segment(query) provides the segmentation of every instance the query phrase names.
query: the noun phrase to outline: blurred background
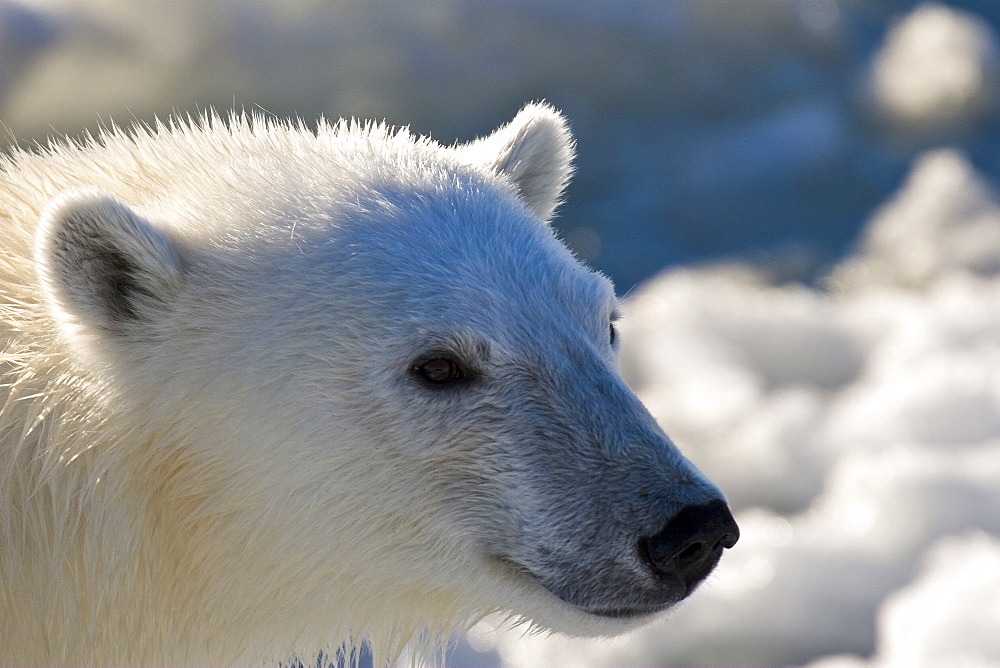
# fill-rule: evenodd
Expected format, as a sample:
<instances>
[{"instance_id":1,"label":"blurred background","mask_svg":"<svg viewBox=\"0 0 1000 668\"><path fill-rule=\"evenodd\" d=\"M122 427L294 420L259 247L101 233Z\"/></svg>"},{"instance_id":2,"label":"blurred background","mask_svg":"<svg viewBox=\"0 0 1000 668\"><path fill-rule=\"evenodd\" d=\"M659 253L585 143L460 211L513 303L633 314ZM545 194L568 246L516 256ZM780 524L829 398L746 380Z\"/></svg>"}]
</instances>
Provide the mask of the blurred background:
<instances>
[{"instance_id":1,"label":"blurred background","mask_svg":"<svg viewBox=\"0 0 1000 668\"><path fill-rule=\"evenodd\" d=\"M744 534L695 597L663 621L614 641L522 636L489 619L457 642L450 661L457 666L660 666L675 665L1000 666L1000 195L1000 2L985 0L919 3L902 0L268 0L0 0L0 142L29 149L55 138L209 109L254 110L277 117L382 118L447 143L471 140L508 121L525 102L544 98L567 113L578 141L578 172L554 225L578 256L614 279L625 301L623 368L629 380L677 443L729 495Z\"/></svg>"}]
</instances>

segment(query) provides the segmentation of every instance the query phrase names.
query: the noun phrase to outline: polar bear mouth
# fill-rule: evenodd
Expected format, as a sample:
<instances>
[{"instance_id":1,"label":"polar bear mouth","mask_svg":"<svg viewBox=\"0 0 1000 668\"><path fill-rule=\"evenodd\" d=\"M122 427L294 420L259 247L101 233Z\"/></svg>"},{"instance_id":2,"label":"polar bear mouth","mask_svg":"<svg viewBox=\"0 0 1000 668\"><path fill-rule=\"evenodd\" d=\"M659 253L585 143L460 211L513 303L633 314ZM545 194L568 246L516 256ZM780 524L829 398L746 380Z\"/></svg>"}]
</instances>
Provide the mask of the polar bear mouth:
<instances>
[{"instance_id":1,"label":"polar bear mouth","mask_svg":"<svg viewBox=\"0 0 1000 668\"><path fill-rule=\"evenodd\" d=\"M586 609L587 613L597 616L615 619L631 619L643 617L656 614L663 611L666 607L657 607L650 609L628 608L602 609Z\"/></svg>"},{"instance_id":2,"label":"polar bear mouth","mask_svg":"<svg viewBox=\"0 0 1000 668\"><path fill-rule=\"evenodd\" d=\"M580 596L568 592L561 587L549 585L545 579L524 565L508 557L493 554L493 559L500 563L505 569L519 579L529 580L563 602L588 615L609 619L625 620L642 618L661 613L687 596L691 591L678 595L674 593L666 598L655 596L647 604L613 605L602 604L602 601L584 602L579 600ZM637 582L634 590L623 583L618 583L624 591L634 591L643 589ZM602 586L594 589L601 590Z\"/></svg>"}]
</instances>

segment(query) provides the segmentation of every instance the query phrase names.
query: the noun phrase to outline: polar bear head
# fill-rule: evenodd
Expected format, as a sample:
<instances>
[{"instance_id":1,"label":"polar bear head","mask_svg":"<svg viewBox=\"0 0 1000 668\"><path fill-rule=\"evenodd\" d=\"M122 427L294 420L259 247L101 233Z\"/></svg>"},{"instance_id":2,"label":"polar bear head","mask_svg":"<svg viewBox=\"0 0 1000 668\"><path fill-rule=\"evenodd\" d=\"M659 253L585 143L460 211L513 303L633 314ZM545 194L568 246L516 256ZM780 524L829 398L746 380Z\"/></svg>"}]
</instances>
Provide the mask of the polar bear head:
<instances>
[{"instance_id":1,"label":"polar bear head","mask_svg":"<svg viewBox=\"0 0 1000 668\"><path fill-rule=\"evenodd\" d=\"M397 129L342 123L317 130L238 119L181 126L107 141L102 175L54 197L42 216L35 247L43 298L75 371L99 395L101 424L116 424L114 477L141 476L120 487L141 495L153 560L171 560L161 578L170 613L191 621L175 624L206 643L258 644L274 654L368 640L390 653L427 628L443 632L498 610L542 627L578 634L614 634L648 619L689 595L739 536L719 491L683 457L621 378L616 361L618 304L610 281L577 262L547 224L570 175L573 146L564 118L546 105L530 105L491 137L450 148Z\"/></svg>"}]
</instances>

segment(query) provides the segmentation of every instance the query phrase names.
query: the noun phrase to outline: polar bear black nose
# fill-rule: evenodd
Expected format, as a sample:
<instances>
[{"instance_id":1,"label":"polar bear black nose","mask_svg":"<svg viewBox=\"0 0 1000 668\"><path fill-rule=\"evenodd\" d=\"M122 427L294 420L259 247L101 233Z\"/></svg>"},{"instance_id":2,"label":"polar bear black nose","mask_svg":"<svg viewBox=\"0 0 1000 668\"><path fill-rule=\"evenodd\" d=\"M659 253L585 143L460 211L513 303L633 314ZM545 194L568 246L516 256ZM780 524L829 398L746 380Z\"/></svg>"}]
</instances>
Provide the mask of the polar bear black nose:
<instances>
[{"instance_id":1,"label":"polar bear black nose","mask_svg":"<svg viewBox=\"0 0 1000 668\"><path fill-rule=\"evenodd\" d=\"M688 594L716 565L723 550L734 546L739 538L739 529L726 503L719 498L706 504L687 506L671 519L662 530L653 536L641 538L639 542L639 553L655 573L662 579L674 582L679 579Z\"/></svg>"}]
</instances>

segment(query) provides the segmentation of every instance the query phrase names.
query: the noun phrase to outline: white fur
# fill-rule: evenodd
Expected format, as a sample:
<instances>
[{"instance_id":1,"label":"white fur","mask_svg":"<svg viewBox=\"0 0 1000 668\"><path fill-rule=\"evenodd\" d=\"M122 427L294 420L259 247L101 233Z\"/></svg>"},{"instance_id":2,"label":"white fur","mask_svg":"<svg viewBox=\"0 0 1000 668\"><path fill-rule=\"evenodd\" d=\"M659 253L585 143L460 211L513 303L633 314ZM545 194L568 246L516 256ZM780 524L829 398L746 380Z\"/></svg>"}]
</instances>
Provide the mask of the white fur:
<instances>
[{"instance_id":1,"label":"white fur","mask_svg":"<svg viewBox=\"0 0 1000 668\"><path fill-rule=\"evenodd\" d=\"M460 148L461 155L473 164L483 165L510 178L530 208L543 220L549 220L558 204L560 194L570 178L573 153L573 141L565 122L545 106L533 105L523 109L511 123L492 134Z\"/></svg>"},{"instance_id":2,"label":"white fur","mask_svg":"<svg viewBox=\"0 0 1000 668\"><path fill-rule=\"evenodd\" d=\"M607 326L617 305L609 282L578 265L546 225L571 170L572 144L563 118L545 105L531 105L492 137L452 149L382 125L322 124L318 130L242 118L175 123L12 156L0 173L0 329L5 339L0 400L0 664L106 665L259 664L370 641L378 661L392 659L415 639L430 648L485 615L499 610L538 626L585 634L616 634L647 618L616 619L592 613L603 606L647 605L641 591L649 578L633 553L635 536L657 531L679 507L719 495L677 452L619 378ZM474 381L442 391L423 385L412 373L419 360L444 355L460 357Z\"/></svg>"}]
</instances>

